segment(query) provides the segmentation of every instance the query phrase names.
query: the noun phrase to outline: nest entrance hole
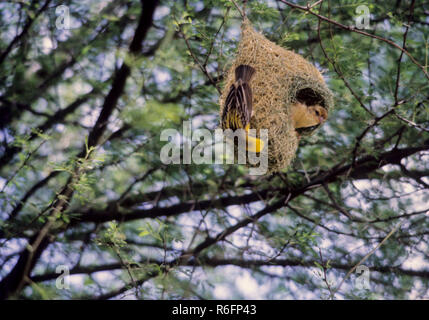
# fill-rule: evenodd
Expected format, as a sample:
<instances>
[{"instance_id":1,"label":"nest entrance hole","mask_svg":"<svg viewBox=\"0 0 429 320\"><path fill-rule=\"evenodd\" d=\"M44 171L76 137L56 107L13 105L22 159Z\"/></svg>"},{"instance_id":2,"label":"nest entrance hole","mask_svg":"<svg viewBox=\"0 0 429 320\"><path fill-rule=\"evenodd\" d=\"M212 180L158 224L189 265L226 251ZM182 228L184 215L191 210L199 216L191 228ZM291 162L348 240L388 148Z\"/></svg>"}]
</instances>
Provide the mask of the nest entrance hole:
<instances>
[{"instance_id":1,"label":"nest entrance hole","mask_svg":"<svg viewBox=\"0 0 429 320\"><path fill-rule=\"evenodd\" d=\"M311 88L304 88L299 90L298 90L295 97L296 101L306 104L307 106L316 105L318 104L326 109L325 99L323 98L321 94Z\"/></svg>"}]
</instances>

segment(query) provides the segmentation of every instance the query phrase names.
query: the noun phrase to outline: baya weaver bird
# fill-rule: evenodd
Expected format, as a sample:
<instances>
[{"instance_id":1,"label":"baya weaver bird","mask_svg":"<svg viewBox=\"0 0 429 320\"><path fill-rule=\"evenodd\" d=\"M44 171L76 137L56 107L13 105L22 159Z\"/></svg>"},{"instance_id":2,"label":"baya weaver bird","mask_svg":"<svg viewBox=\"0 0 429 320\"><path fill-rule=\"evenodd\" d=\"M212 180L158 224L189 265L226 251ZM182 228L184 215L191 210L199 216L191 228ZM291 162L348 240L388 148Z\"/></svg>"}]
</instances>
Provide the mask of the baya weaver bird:
<instances>
[{"instance_id":1,"label":"baya weaver bird","mask_svg":"<svg viewBox=\"0 0 429 320\"><path fill-rule=\"evenodd\" d=\"M308 106L307 104L300 102L295 102L291 107L291 111L293 124L297 134L299 140L302 135L309 135L313 133L318 127L326 121L328 114L326 108L317 104L312 105Z\"/></svg>"},{"instance_id":2,"label":"baya weaver bird","mask_svg":"<svg viewBox=\"0 0 429 320\"><path fill-rule=\"evenodd\" d=\"M247 65L240 65L235 70L235 83L231 85L230 90L225 101L225 106L223 112L221 121L223 130L230 129L234 131L238 129L245 129L246 145L246 151L259 152L263 149L264 145L263 140L248 135L248 131L250 127L250 121L252 114L252 91L249 83L255 71L255 69Z\"/></svg>"}]
</instances>

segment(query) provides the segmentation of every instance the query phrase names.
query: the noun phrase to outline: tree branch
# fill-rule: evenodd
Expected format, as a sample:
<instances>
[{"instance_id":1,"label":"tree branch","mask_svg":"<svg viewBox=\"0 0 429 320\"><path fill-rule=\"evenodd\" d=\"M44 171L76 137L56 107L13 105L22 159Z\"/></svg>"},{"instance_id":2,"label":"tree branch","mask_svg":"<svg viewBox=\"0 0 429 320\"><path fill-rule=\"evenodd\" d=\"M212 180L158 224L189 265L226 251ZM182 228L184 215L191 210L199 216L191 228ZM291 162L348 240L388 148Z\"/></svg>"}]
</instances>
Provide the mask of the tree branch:
<instances>
[{"instance_id":1,"label":"tree branch","mask_svg":"<svg viewBox=\"0 0 429 320\"><path fill-rule=\"evenodd\" d=\"M34 235L27 246L22 252L18 261L10 273L1 280L0 285L0 299L4 299L19 291L25 284L30 273L41 254L49 243L49 231L53 227L55 220L55 216L67 209L69 201L74 193L73 184L79 176L83 173L81 169L77 168L74 176L71 177L61 192L52 206L53 215L49 217L47 222L38 233ZM116 106L118 100L124 89L126 80L130 73L130 67L124 63L115 76L113 82L111 89L104 102L102 109L94 127L89 136L87 145L78 157L83 158L85 155L85 150L98 145L107 125L109 118ZM152 24L153 14L158 3L158 0L146 1L142 1L142 12L132 41L129 47L130 54L141 54L142 42Z\"/></svg>"}]
</instances>

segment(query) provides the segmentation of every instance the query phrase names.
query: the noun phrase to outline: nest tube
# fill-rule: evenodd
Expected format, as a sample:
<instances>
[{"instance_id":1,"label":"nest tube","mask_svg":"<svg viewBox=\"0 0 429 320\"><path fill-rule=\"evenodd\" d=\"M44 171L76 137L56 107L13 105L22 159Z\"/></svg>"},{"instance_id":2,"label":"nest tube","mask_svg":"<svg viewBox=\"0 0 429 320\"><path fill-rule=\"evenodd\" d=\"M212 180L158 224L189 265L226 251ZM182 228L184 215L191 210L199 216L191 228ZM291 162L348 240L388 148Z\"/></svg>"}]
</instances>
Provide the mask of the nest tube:
<instances>
[{"instance_id":1,"label":"nest tube","mask_svg":"<svg viewBox=\"0 0 429 320\"><path fill-rule=\"evenodd\" d=\"M268 173L276 172L288 167L295 156L298 145L298 139L291 119L290 107L295 101L303 102L309 105L317 103L329 110L333 104L332 94L317 68L298 54L277 45L266 38L255 30L246 18L243 22L241 36L236 57L226 73L226 79L223 91L220 98L220 115L222 115L226 97L231 86L235 80L235 68L242 64L252 66L256 71L250 83L253 94L253 114L250 127L258 132L262 129L268 129Z\"/></svg>"}]
</instances>

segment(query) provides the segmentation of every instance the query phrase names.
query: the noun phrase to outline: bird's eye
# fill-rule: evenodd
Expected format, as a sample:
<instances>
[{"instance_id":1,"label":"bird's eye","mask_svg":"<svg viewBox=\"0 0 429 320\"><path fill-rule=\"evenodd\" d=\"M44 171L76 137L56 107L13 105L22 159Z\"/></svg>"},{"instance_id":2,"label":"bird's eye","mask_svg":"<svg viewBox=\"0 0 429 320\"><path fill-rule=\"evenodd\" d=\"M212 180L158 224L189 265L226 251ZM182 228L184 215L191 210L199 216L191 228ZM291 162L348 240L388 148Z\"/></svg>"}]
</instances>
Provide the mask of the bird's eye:
<instances>
[{"instance_id":1,"label":"bird's eye","mask_svg":"<svg viewBox=\"0 0 429 320\"><path fill-rule=\"evenodd\" d=\"M316 115L319 116L320 116L319 110L318 112L316 109Z\"/></svg>"}]
</instances>

